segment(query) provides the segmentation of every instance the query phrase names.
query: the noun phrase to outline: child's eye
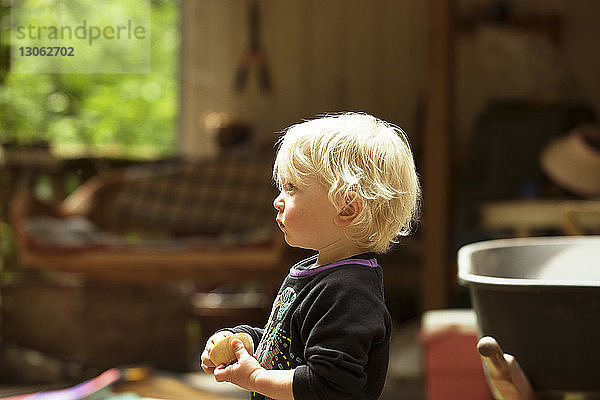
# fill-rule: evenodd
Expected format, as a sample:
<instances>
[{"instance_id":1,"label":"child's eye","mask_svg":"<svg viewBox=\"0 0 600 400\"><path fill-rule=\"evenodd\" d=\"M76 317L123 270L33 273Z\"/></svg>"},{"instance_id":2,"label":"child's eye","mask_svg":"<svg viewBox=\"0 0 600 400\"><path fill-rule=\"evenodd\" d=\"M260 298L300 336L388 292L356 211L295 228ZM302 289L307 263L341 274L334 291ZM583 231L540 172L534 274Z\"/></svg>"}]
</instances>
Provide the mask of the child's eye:
<instances>
[{"instance_id":1,"label":"child's eye","mask_svg":"<svg viewBox=\"0 0 600 400\"><path fill-rule=\"evenodd\" d=\"M283 184L283 189L287 192L291 192L295 190L296 188L293 184L288 182Z\"/></svg>"}]
</instances>

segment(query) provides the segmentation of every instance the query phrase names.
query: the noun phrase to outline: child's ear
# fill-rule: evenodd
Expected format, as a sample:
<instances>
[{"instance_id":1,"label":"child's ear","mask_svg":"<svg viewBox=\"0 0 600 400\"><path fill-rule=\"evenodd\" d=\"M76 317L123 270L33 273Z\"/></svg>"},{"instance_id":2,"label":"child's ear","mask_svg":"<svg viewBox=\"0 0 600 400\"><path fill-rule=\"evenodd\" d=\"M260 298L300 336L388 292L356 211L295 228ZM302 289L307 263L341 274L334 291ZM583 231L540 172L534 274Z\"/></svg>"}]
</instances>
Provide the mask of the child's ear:
<instances>
[{"instance_id":1,"label":"child's ear","mask_svg":"<svg viewBox=\"0 0 600 400\"><path fill-rule=\"evenodd\" d=\"M350 225L355 218L360 214L363 208L363 199L354 191L350 191L347 195L345 204L340 211L335 217L334 220L335 224L339 227L344 227Z\"/></svg>"}]
</instances>

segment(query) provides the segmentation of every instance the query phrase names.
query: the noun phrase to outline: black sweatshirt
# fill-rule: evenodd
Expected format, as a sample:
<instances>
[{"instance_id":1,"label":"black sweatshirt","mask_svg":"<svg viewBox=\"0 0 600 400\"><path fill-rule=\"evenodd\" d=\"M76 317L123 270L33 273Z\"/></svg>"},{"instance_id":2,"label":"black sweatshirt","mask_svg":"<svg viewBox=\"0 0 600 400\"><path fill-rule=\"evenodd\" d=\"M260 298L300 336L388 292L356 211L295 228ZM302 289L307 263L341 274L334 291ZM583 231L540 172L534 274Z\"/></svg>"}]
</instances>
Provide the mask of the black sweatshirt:
<instances>
[{"instance_id":1,"label":"black sweatshirt","mask_svg":"<svg viewBox=\"0 0 600 400\"><path fill-rule=\"evenodd\" d=\"M385 381L388 365L391 330L391 318L384 301L383 278L382 268L378 265L373 253L367 253L320 267L310 268L316 261L316 255L300 262L293 267L283 283L273 304L269 319L264 330L243 325L229 330L236 332L245 332L251 335L256 347L256 357L264 368L282 370L295 369L293 380L293 392L295 400L324 399L358 399L373 400L379 398ZM266 399L262 395L253 393L251 399Z\"/></svg>"}]
</instances>

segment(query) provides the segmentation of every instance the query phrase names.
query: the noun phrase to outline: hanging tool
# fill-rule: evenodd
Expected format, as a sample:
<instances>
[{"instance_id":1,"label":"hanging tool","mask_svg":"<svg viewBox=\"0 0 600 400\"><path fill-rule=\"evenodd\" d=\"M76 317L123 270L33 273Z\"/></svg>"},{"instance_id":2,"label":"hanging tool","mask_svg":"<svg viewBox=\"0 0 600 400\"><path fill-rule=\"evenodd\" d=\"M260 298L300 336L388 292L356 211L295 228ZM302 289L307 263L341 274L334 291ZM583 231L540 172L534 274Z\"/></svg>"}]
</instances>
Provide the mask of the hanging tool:
<instances>
[{"instance_id":1,"label":"hanging tool","mask_svg":"<svg viewBox=\"0 0 600 400\"><path fill-rule=\"evenodd\" d=\"M248 15L249 43L248 47L243 53L236 73L234 85L236 91L241 92L245 89L249 75L252 69L256 70L259 86L262 92L271 92L271 83L269 71L267 63L266 53L260 41L260 9L259 0L254 0L248 3Z\"/></svg>"}]
</instances>

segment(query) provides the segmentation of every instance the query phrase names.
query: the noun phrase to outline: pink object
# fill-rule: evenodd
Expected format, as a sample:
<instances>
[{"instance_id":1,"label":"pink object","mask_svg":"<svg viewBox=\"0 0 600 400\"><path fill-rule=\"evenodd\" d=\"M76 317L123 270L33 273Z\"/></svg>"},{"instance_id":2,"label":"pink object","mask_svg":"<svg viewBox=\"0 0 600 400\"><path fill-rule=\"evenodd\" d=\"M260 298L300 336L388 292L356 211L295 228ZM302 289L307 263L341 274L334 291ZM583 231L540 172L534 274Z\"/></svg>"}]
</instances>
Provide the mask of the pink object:
<instances>
[{"instance_id":1,"label":"pink object","mask_svg":"<svg viewBox=\"0 0 600 400\"><path fill-rule=\"evenodd\" d=\"M111 385L120 379L121 374L119 370L115 368L111 368L98 376L72 387L60 390L56 390L32 393L32 394L14 396L3 398L9 400L75 400L82 399Z\"/></svg>"},{"instance_id":2,"label":"pink object","mask_svg":"<svg viewBox=\"0 0 600 400\"><path fill-rule=\"evenodd\" d=\"M421 339L424 346L424 360L427 400L489 400L493 398L486 379L482 363L476 347L478 338L474 313L470 310L437 310L424 313L423 317Z\"/></svg>"}]
</instances>

